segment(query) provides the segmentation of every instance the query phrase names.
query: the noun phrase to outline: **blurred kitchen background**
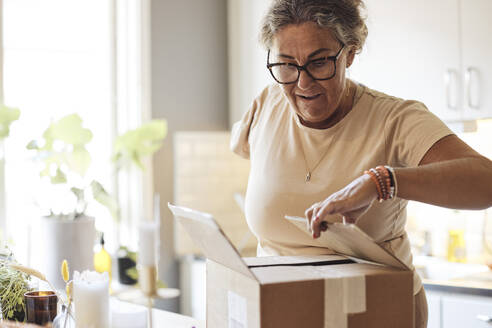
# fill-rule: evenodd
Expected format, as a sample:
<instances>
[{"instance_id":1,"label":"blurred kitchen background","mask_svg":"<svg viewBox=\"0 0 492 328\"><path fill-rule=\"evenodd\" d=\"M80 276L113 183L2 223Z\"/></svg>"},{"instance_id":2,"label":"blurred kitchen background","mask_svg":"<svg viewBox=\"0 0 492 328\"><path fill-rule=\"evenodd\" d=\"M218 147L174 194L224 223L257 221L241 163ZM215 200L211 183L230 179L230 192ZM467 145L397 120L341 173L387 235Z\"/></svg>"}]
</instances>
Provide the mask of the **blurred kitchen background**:
<instances>
[{"instance_id":1,"label":"blurred kitchen background","mask_svg":"<svg viewBox=\"0 0 492 328\"><path fill-rule=\"evenodd\" d=\"M89 174L103 183L109 192L117 195L122 205L118 231L106 208L94 206L88 210L96 219L96 228L105 233L107 250L114 256L122 238L133 251L137 246L137 221L153 215L152 194L160 194L161 230L159 276L167 285L181 290L181 297L159 302L159 307L204 319L205 313L205 265L199 251L175 222L166 206L170 202L213 213L243 256L254 256L256 241L246 225L241 206L247 182L249 163L232 154L228 148L229 128L238 120L261 89L272 81L265 66L266 53L257 43L258 26L269 0L0 0L1 25L0 80L0 103L20 109L20 118L11 124L9 136L2 141L0 169L0 220L3 241L9 244L20 262L32 263L30 248L37 235L31 228L32 219L40 216L35 194L41 192L39 175L25 148L29 140L41 135L49 122L76 112L95 136L88 146L93 161ZM492 0L366 0L369 31L368 42L349 71L350 77L370 87L395 96L421 100L469 144L488 158L492 158L492 26ZM419 267L424 276L438 280L455 278L450 272L460 273L492 263L492 211L458 211L411 202L408 207L408 230ZM163 146L155 155L144 162L145 170L127 170L116 173L110 159L115 136L152 119L166 119L168 130ZM431 327L439 327L453 318L446 315L446 295L430 293ZM488 309L492 304L486 297L472 302L485 302ZM451 301L459 299L461 293L455 292Z\"/></svg>"}]
</instances>

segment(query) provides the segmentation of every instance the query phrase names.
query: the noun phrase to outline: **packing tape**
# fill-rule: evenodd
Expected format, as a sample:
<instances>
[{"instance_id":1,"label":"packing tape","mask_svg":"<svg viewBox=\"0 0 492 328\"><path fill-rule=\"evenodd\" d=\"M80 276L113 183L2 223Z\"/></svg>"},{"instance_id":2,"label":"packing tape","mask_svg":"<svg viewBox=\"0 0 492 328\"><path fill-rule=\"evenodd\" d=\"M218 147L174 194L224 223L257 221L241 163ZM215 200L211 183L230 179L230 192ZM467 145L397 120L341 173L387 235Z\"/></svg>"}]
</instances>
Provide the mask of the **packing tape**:
<instances>
[{"instance_id":1,"label":"packing tape","mask_svg":"<svg viewBox=\"0 0 492 328\"><path fill-rule=\"evenodd\" d=\"M324 324L324 328L347 328L348 325L347 314L366 312L366 295L365 276L357 276L355 277L333 278L325 279L324 288L325 288L324 299L325 303Z\"/></svg>"},{"instance_id":2,"label":"packing tape","mask_svg":"<svg viewBox=\"0 0 492 328\"><path fill-rule=\"evenodd\" d=\"M355 276L353 277L349 277L343 278L343 287L344 295L343 299L344 307L344 312L347 314L362 313L366 311L366 291L365 276Z\"/></svg>"}]
</instances>

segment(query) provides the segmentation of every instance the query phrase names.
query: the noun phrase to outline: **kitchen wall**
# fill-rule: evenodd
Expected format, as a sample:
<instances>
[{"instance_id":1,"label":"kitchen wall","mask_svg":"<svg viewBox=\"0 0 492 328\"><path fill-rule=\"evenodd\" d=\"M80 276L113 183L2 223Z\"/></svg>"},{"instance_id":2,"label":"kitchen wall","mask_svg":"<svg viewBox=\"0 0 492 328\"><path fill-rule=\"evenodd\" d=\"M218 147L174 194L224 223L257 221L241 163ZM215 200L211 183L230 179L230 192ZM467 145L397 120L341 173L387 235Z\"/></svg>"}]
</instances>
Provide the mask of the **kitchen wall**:
<instances>
[{"instance_id":1,"label":"kitchen wall","mask_svg":"<svg viewBox=\"0 0 492 328\"><path fill-rule=\"evenodd\" d=\"M161 195L162 230L161 235L161 260L159 270L160 279L172 287L178 287L178 266L174 259L174 223L166 204L173 201L173 134L177 131L199 131L226 130L228 126L228 81L227 58L227 0L209 0L205 1L189 0L152 0L151 8L152 118L165 118L168 122L169 133L164 146L154 157L154 190ZM178 300L162 302L158 306L174 311L178 310Z\"/></svg>"},{"instance_id":2,"label":"kitchen wall","mask_svg":"<svg viewBox=\"0 0 492 328\"><path fill-rule=\"evenodd\" d=\"M421 246L425 243L424 239L425 231L427 231L430 237L430 247L432 255L445 258L447 255L448 236L450 230L459 230L463 231L466 250L466 261L476 263L492 262L492 248L487 249L486 244L492 245L492 209L477 211L453 210L429 205L416 202L409 202L408 209L408 216L407 229L416 254L420 254ZM480 153L492 160L492 119L475 121L472 127L475 131L465 132L458 133L458 136Z\"/></svg>"}]
</instances>

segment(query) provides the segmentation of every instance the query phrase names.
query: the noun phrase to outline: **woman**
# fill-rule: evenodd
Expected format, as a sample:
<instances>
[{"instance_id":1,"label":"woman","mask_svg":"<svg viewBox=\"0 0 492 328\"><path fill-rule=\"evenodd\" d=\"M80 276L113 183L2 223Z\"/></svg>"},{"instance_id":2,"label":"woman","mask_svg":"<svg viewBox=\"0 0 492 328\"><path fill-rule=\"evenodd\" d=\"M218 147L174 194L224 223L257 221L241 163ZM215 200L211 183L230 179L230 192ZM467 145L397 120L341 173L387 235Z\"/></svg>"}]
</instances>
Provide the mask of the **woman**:
<instances>
[{"instance_id":1,"label":"woman","mask_svg":"<svg viewBox=\"0 0 492 328\"><path fill-rule=\"evenodd\" d=\"M264 89L240 122L235 124L232 132L231 147L236 153L252 160L245 207L248 224L258 239L258 255L326 254L330 252L318 239L322 232L321 223L345 220L355 223L378 243L393 253L408 266L413 268L409 240L404 230L406 218L405 210L408 199L451 208L470 209L483 209L492 205L492 162L477 153L458 138L420 102L404 100L375 91L348 79L344 73L363 46L368 31L360 13L363 1L351 0L275 0L263 21L260 39L268 51L267 66L276 82ZM416 327L425 327L427 320L427 303L420 279L414 272L414 286ZM285 214L307 216L312 237L283 219Z\"/></svg>"}]
</instances>

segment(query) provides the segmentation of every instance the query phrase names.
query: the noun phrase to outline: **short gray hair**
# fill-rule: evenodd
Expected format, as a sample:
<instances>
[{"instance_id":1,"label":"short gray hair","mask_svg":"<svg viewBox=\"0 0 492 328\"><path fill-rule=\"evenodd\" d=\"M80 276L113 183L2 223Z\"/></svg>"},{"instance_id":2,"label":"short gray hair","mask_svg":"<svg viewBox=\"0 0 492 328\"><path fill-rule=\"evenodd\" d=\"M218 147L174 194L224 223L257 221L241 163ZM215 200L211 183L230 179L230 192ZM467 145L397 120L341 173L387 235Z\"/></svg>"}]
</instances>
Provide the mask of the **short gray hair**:
<instances>
[{"instance_id":1,"label":"short gray hair","mask_svg":"<svg viewBox=\"0 0 492 328\"><path fill-rule=\"evenodd\" d=\"M259 39L261 44L267 49L271 48L273 39L276 33L284 27L291 24L299 24L307 22L314 22L321 28L330 29L338 40L344 44L355 48L356 52L361 51L368 33L366 24L361 12L365 7L362 0L274 0L263 19Z\"/></svg>"}]
</instances>

